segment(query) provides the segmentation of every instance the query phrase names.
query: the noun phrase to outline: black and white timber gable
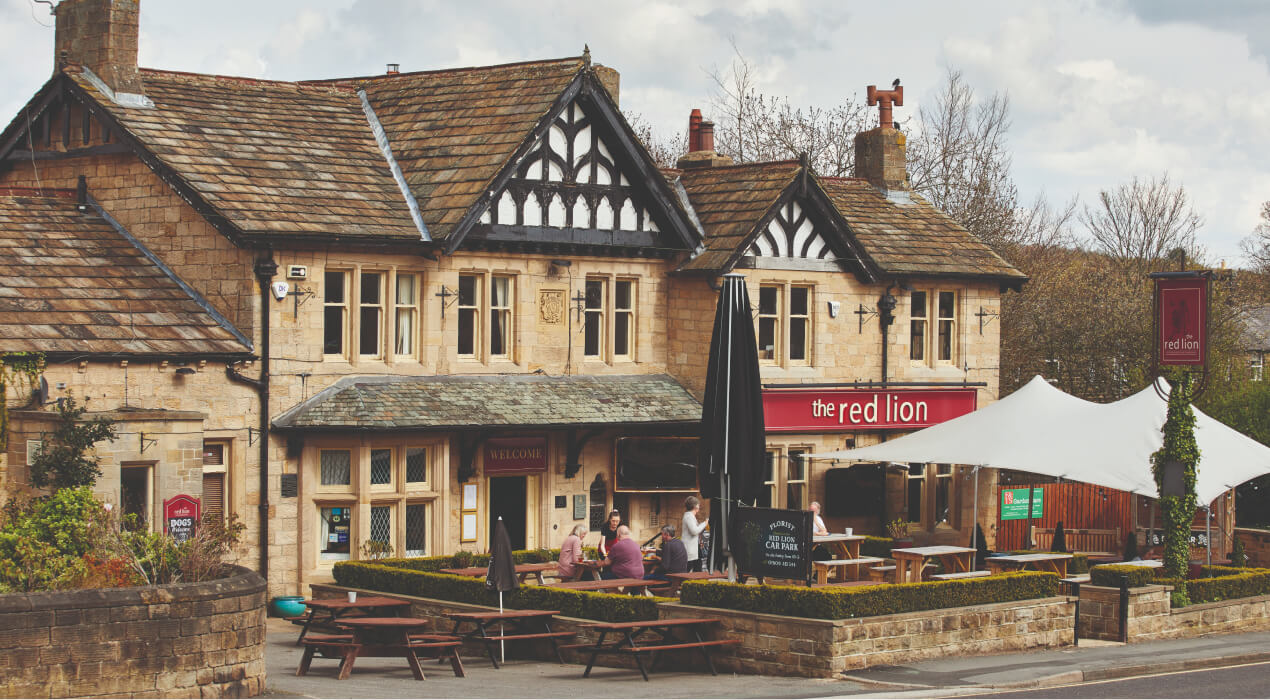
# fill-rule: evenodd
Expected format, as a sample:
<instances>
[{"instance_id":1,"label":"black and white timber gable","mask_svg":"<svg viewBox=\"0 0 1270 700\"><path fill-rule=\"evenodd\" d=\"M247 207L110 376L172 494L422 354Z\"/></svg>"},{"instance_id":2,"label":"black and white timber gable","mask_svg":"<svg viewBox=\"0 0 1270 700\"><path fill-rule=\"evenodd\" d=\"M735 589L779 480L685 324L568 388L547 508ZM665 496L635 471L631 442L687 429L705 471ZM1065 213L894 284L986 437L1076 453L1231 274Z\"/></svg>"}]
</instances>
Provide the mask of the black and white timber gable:
<instances>
[{"instance_id":1,"label":"black and white timber gable","mask_svg":"<svg viewBox=\"0 0 1270 700\"><path fill-rule=\"evenodd\" d=\"M796 198L791 198L780 206L765 228L754 240L747 251L747 255L768 258L790 258L831 261L837 258L821 232Z\"/></svg>"},{"instance_id":2,"label":"black and white timber gable","mask_svg":"<svg viewBox=\"0 0 1270 700\"><path fill-rule=\"evenodd\" d=\"M665 257L698 248L701 238L661 174L595 78L584 71L576 91L566 91L561 102L501 178L497 178L478 219L464 236L468 245L573 252Z\"/></svg>"},{"instance_id":3,"label":"black and white timber gable","mask_svg":"<svg viewBox=\"0 0 1270 700\"><path fill-rule=\"evenodd\" d=\"M872 281L876 273L867 262L859 243L853 237L846 223L809 175L803 174L796 178L758 224L747 242L742 245L734 266L741 268L776 269L819 271L850 271L866 281Z\"/></svg>"}]
</instances>

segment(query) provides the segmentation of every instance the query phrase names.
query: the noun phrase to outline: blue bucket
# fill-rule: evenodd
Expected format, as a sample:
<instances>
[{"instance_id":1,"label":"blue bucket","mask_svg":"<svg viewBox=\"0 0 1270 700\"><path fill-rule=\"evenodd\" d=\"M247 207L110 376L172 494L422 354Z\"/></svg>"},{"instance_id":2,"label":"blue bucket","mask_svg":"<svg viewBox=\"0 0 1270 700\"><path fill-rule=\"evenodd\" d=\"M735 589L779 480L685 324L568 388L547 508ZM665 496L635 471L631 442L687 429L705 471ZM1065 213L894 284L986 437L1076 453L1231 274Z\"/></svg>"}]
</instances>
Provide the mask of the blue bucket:
<instances>
[{"instance_id":1,"label":"blue bucket","mask_svg":"<svg viewBox=\"0 0 1270 700\"><path fill-rule=\"evenodd\" d=\"M280 617L295 617L304 615L306 611L306 607L303 602L305 598L302 596L277 596L272 599L271 604L275 616Z\"/></svg>"}]
</instances>

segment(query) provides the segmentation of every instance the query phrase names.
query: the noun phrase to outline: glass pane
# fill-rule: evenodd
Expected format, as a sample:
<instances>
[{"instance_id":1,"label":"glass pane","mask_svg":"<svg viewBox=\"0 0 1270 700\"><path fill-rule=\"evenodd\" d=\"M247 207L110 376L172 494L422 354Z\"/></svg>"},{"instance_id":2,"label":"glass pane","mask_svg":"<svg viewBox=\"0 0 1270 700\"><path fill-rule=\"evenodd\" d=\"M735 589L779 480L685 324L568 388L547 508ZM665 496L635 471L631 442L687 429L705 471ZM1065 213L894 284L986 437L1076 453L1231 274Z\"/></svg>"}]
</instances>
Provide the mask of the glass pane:
<instances>
[{"instance_id":1,"label":"glass pane","mask_svg":"<svg viewBox=\"0 0 1270 700\"><path fill-rule=\"evenodd\" d=\"M344 285L345 273L340 271L327 271L324 275L324 299L326 303L344 303L345 299L345 292Z\"/></svg>"},{"instance_id":2,"label":"glass pane","mask_svg":"<svg viewBox=\"0 0 1270 700\"><path fill-rule=\"evenodd\" d=\"M759 318L758 347L759 359L775 359L775 347L776 321L772 318Z\"/></svg>"},{"instance_id":3,"label":"glass pane","mask_svg":"<svg viewBox=\"0 0 1270 700\"><path fill-rule=\"evenodd\" d=\"M795 510L804 510L803 499L803 490L804 484L799 483L797 484L788 484L786 489L787 493L785 508Z\"/></svg>"},{"instance_id":4,"label":"glass pane","mask_svg":"<svg viewBox=\"0 0 1270 700\"><path fill-rule=\"evenodd\" d=\"M791 315L802 316L808 315L809 288L803 287L791 287L790 310Z\"/></svg>"},{"instance_id":5,"label":"glass pane","mask_svg":"<svg viewBox=\"0 0 1270 700\"><path fill-rule=\"evenodd\" d=\"M507 345L506 340L507 330L508 312L504 311L493 311L491 315L490 344L490 351L492 355L503 355L507 354Z\"/></svg>"},{"instance_id":6,"label":"glass pane","mask_svg":"<svg viewBox=\"0 0 1270 700\"><path fill-rule=\"evenodd\" d=\"M925 464L921 463L910 463L908 466L908 473L910 477L924 477L925 473Z\"/></svg>"},{"instance_id":7,"label":"glass pane","mask_svg":"<svg viewBox=\"0 0 1270 700\"><path fill-rule=\"evenodd\" d=\"M790 450L787 462L787 481L803 481L805 478L805 466L801 458L804 453L802 450Z\"/></svg>"},{"instance_id":8,"label":"glass pane","mask_svg":"<svg viewBox=\"0 0 1270 700\"><path fill-rule=\"evenodd\" d=\"M765 479L765 483L771 483L776 481L776 468L777 462L780 458L779 453L770 451L766 453L767 457L767 469Z\"/></svg>"},{"instance_id":9,"label":"glass pane","mask_svg":"<svg viewBox=\"0 0 1270 700\"><path fill-rule=\"evenodd\" d=\"M761 287L759 297L759 314L775 315L777 312L778 289L774 287Z\"/></svg>"},{"instance_id":10,"label":"glass pane","mask_svg":"<svg viewBox=\"0 0 1270 700\"><path fill-rule=\"evenodd\" d=\"M913 292L911 296L911 309L910 314L912 318L926 318L927 312L926 292Z\"/></svg>"},{"instance_id":11,"label":"glass pane","mask_svg":"<svg viewBox=\"0 0 1270 700\"><path fill-rule=\"evenodd\" d=\"M397 278L397 286L396 303L404 305L415 305L417 302L417 279L415 275L399 275Z\"/></svg>"},{"instance_id":12,"label":"glass pane","mask_svg":"<svg viewBox=\"0 0 1270 700\"><path fill-rule=\"evenodd\" d=\"M381 273L362 273L361 278L361 298L360 303L364 305L378 305L381 301Z\"/></svg>"},{"instance_id":13,"label":"glass pane","mask_svg":"<svg viewBox=\"0 0 1270 700\"><path fill-rule=\"evenodd\" d=\"M203 463L206 467L208 465L215 466L224 464L224 445L217 443L204 443L203 450Z\"/></svg>"},{"instance_id":14,"label":"glass pane","mask_svg":"<svg viewBox=\"0 0 1270 700\"><path fill-rule=\"evenodd\" d=\"M949 522L950 511L949 513L951 478L943 478L936 481L935 506L935 512L936 522Z\"/></svg>"},{"instance_id":15,"label":"glass pane","mask_svg":"<svg viewBox=\"0 0 1270 700\"><path fill-rule=\"evenodd\" d=\"M630 354L629 338L630 334L631 314L628 312L619 312L615 314L614 341L614 351L616 355L625 356Z\"/></svg>"},{"instance_id":16,"label":"glass pane","mask_svg":"<svg viewBox=\"0 0 1270 700\"><path fill-rule=\"evenodd\" d=\"M426 552L426 545L427 525L426 514L427 508L426 504L411 504L406 506L406 518L405 547L407 556L424 556Z\"/></svg>"},{"instance_id":17,"label":"glass pane","mask_svg":"<svg viewBox=\"0 0 1270 700\"><path fill-rule=\"evenodd\" d=\"M911 324L910 355L910 360L924 360L925 336L925 326L926 322L923 320L913 320Z\"/></svg>"},{"instance_id":18,"label":"glass pane","mask_svg":"<svg viewBox=\"0 0 1270 700\"><path fill-rule=\"evenodd\" d=\"M374 356L380 355L380 308L376 307L361 308L360 319L360 354Z\"/></svg>"},{"instance_id":19,"label":"glass pane","mask_svg":"<svg viewBox=\"0 0 1270 700\"><path fill-rule=\"evenodd\" d=\"M469 275L460 275L459 279L458 296L458 303L463 306L474 306L477 302L477 293L476 280L475 276Z\"/></svg>"},{"instance_id":20,"label":"glass pane","mask_svg":"<svg viewBox=\"0 0 1270 700\"><path fill-rule=\"evenodd\" d=\"M396 313L396 327L395 352L399 355L408 355L413 354L414 320L414 309L398 309Z\"/></svg>"},{"instance_id":21,"label":"glass pane","mask_svg":"<svg viewBox=\"0 0 1270 700\"><path fill-rule=\"evenodd\" d=\"M603 281L595 280L586 281L585 308L590 309L603 309L603 295L604 285Z\"/></svg>"},{"instance_id":22,"label":"glass pane","mask_svg":"<svg viewBox=\"0 0 1270 700\"><path fill-rule=\"evenodd\" d=\"M392 453L390 449L373 449L371 452L371 470L370 481L372 485L392 484Z\"/></svg>"},{"instance_id":23,"label":"glass pane","mask_svg":"<svg viewBox=\"0 0 1270 700\"><path fill-rule=\"evenodd\" d=\"M508 305L509 301L509 278L505 277L494 277L491 281L491 305L497 307L504 307Z\"/></svg>"},{"instance_id":24,"label":"glass pane","mask_svg":"<svg viewBox=\"0 0 1270 700\"><path fill-rule=\"evenodd\" d=\"M320 453L320 480L322 485L349 485L351 472L351 453L346 450L325 450Z\"/></svg>"},{"instance_id":25,"label":"glass pane","mask_svg":"<svg viewBox=\"0 0 1270 700\"><path fill-rule=\"evenodd\" d=\"M369 540L378 542L391 543L391 506L372 506L371 509Z\"/></svg>"},{"instance_id":26,"label":"glass pane","mask_svg":"<svg viewBox=\"0 0 1270 700\"><path fill-rule=\"evenodd\" d=\"M806 332L808 320L804 318L791 318L790 323L790 341L789 358L792 360L807 360L806 348L807 342L807 334Z\"/></svg>"},{"instance_id":27,"label":"glass pane","mask_svg":"<svg viewBox=\"0 0 1270 700\"><path fill-rule=\"evenodd\" d=\"M906 516L909 522L921 522L921 517L922 479L909 479L908 484L907 503Z\"/></svg>"},{"instance_id":28,"label":"glass pane","mask_svg":"<svg viewBox=\"0 0 1270 700\"><path fill-rule=\"evenodd\" d=\"M460 309L458 323L458 355L474 355L476 313L473 309Z\"/></svg>"},{"instance_id":29,"label":"glass pane","mask_svg":"<svg viewBox=\"0 0 1270 700\"><path fill-rule=\"evenodd\" d=\"M951 361L952 357L951 349L952 347L952 321L939 321L939 350L938 359L942 361Z\"/></svg>"},{"instance_id":30,"label":"glass pane","mask_svg":"<svg viewBox=\"0 0 1270 700\"><path fill-rule=\"evenodd\" d=\"M414 483L427 482L426 453L426 448L408 448L406 455L406 481Z\"/></svg>"},{"instance_id":31,"label":"glass pane","mask_svg":"<svg viewBox=\"0 0 1270 700\"><path fill-rule=\"evenodd\" d=\"M351 514L351 508L345 507L318 508L322 532L320 542L322 547L321 552L324 559L347 559L350 548Z\"/></svg>"},{"instance_id":32,"label":"glass pane","mask_svg":"<svg viewBox=\"0 0 1270 700\"><path fill-rule=\"evenodd\" d=\"M324 340L323 351L327 354L343 354L344 321L344 308L339 306L329 306L324 309Z\"/></svg>"},{"instance_id":33,"label":"glass pane","mask_svg":"<svg viewBox=\"0 0 1270 700\"><path fill-rule=\"evenodd\" d=\"M600 347L602 334L601 323L602 317L600 313L588 312L585 316L584 341L584 354L587 356L600 356Z\"/></svg>"},{"instance_id":34,"label":"glass pane","mask_svg":"<svg viewBox=\"0 0 1270 700\"><path fill-rule=\"evenodd\" d=\"M940 292L938 295L938 317L947 319L954 317L954 292Z\"/></svg>"},{"instance_id":35,"label":"glass pane","mask_svg":"<svg viewBox=\"0 0 1270 700\"><path fill-rule=\"evenodd\" d=\"M617 281L615 285L614 303L616 309L632 309L632 304L631 294L632 290L632 282L628 281Z\"/></svg>"}]
</instances>

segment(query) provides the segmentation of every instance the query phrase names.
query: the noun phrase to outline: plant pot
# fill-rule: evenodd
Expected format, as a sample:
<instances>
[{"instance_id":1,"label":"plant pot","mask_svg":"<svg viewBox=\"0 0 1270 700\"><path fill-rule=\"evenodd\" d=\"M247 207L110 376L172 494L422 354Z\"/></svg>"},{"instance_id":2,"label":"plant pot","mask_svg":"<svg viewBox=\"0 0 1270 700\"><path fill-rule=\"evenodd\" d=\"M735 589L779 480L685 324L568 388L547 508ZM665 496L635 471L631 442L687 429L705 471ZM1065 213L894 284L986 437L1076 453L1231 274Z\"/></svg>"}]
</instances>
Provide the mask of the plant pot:
<instances>
[{"instance_id":1,"label":"plant pot","mask_svg":"<svg viewBox=\"0 0 1270 700\"><path fill-rule=\"evenodd\" d=\"M303 602L305 598L302 596L276 596L271 601L271 609L276 617L296 617L305 614L306 608Z\"/></svg>"},{"instance_id":2,"label":"plant pot","mask_svg":"<svg viewBox=\"0 0 1270 700\"><path fill-rule=\"evenodd\" d=\"M914 546L915 542L911 537L906 537L893 539L892 549L901 548L909 548Z\"/></svg>"}]
</instances>

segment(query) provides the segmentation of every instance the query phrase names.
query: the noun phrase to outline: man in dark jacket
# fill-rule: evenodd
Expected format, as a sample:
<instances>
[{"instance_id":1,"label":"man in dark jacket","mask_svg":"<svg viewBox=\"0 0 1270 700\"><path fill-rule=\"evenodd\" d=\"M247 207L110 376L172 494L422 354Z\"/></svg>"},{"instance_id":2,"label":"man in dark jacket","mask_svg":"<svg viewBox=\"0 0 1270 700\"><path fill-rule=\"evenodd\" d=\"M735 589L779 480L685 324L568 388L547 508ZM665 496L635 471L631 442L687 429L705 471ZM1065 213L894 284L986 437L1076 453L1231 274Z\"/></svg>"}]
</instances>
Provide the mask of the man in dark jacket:
<instances>
[{"instance_id":1,"label":"man in dark jacket","mask_svg":"<svg viewBox=\"0 0 1270 700\"><path fill-rule=\"evenodd\" d=\"M653 572L645 575L644 579L655 580L666 580L666 575L672 573L687 573L687 552L682 540L675 539L675 529L673 525L666 525L661 530L662 544L658 553L659 563Z\"/></svg>"}]
</instances>

